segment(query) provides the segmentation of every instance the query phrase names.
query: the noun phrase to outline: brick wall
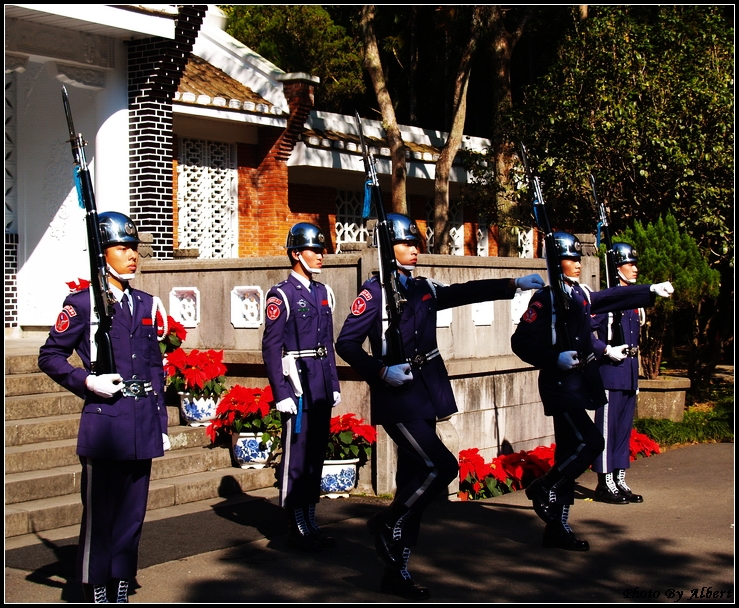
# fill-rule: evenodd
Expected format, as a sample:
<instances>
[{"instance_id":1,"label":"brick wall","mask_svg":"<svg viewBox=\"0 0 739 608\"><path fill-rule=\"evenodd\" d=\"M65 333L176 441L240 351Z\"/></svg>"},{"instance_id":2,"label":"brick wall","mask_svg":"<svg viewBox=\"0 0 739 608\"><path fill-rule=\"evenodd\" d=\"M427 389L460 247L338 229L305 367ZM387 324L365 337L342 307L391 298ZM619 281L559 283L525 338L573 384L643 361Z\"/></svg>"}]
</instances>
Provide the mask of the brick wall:
<instances>
[{"instance_id":1,"label":"brick wall","mask_svg":"<svg viewBox=\"0 0 739 608\"><path fill-rule=\"evenodd\" d=\"M131 216L141 232L153 233L152 247L157 257L172 258L174 244L173 158L172 111L171 102L206 12L208 5L182 5L177 20L175 40L153 38L128 42L129 147L130 201Z\"/></svg>"},{"instance_id":2,"label":"brick wall","mask_svg":"<svg viewBox=\"0 0 739 608\"><path fill-rule=\"evenodd\" d=\"M18 235L6 232L5 235L4 260L5 272L5 328L18 327L18 304L17 281L17 263Z\"/></svg>"}]
</instances>

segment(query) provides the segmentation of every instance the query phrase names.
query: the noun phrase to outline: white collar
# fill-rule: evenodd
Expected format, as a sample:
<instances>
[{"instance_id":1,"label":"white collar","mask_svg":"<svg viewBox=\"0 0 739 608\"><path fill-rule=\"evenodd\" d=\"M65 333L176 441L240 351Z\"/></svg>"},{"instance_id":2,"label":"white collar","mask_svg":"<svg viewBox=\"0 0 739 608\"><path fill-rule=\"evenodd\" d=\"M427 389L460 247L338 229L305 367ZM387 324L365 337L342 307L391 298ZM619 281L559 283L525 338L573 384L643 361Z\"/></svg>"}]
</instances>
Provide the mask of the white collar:
<instances>
[{"instance_id":1,"label":"white collar","mask_svg":"<svg viewBox=\"0 0 739 608\"><path fill-rule=\"evenodd\" d=\"M295 277L300 283L310 291L311 287L311 280L307 279L303 276L293 270L291 270L291 276Z\"/></svg>"}]
</instances>

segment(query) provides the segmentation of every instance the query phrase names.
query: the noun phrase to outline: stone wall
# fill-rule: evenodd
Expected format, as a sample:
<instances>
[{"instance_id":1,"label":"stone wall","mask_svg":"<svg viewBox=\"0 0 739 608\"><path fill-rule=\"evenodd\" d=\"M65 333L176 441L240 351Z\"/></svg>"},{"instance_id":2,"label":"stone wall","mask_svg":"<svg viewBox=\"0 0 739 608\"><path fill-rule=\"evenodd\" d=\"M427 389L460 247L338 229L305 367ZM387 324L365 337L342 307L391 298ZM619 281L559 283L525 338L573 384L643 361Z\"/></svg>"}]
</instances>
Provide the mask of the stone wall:
<instances>
[{"instance_id":1,"label":"stone wall","mask_svg":"<svg viewBox=\"0 0 739 608\"><path fill-rule=\"evenodd\" d=\"M537 372L513 354L510 347L510 337L528 301L528 294L521 294L516 299L452 309L437 329L439 346L448 368L460 412L439 426L439 433L453 452L476 446L487 460L503 452L526 450L554 442L551 420L543 415L536 382ZM224 349L231 381L254 386L267 384L260 349L263 327L234 328L230 314L230 292L236 286L259 286L264 293L288 275L287 257L281 256L214 260L160 260L145 258L135 283L137 287L159 296L170 311L169 294L175 288L196 287L200 295L201 323L188 331L185 347ZM427 255L419 256L417 276L427 276L443 283L454 283L487 278L519 277L538 271L545 278L545 260L537 259ZM356 252L325 256L321 281L331 286L336 296L333 333L337 336L360 286L376 268L377 252L372 248ZM380 438L371 466L360 472L359 489L379 495L394 491L395 456L393 443L378 428ZM336 414L351 412L370 420L368 387L347 364L339 359L338 364L343 400L336 409ZM597 258L582 258L587 265L595 262L595 270L588 267L586 277L597 271Z\"/></svg>"}]
</instances>

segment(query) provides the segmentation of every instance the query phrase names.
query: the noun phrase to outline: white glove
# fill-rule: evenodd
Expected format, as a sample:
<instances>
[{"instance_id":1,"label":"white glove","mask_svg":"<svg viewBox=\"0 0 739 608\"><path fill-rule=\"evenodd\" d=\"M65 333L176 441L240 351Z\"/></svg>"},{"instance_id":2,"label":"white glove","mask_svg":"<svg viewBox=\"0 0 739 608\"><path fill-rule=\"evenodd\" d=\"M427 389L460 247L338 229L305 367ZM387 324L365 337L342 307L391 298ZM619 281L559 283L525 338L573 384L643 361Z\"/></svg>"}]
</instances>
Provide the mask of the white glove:
<instances>
[{"instance_id":1,"label":"white glove","mask_svg":"<svg viewBox=\"0 0 739 608\"><path fill-rule=\"evenodd\" d=\"M341 401L341 397L340 392L334 390L333 395L333 407L337 406Z\"/></svg>"},{"instance_id":2,"label":"white glove","mask_svg":"<svg viewBox=\"0 0 739 608\"><path fill-rule=\"evenodd\" d=\"M114 374L90 375L85 379L85 384L88 389L97 395L104 398L110 398L124 387L122 383L123 379L118 373Z\"/></svg>"},{"instance_id":3,"label":"white glove","mask_svg":"<svg viewBox=\"0 0 739 608\"><path fill-rule=\"evenodd\" d=\"M385 367L381 377L385 382L394 387L398 387L403 385L412 381L413 377L410 364L405 363Z\"/></svg>"},{"instance_id":4,"label":"white glove","mask_svg":"<svg viewBox=\"0 0 739 608\"><path fill-rule=\"evenodd\" d=\"M626 352L630 347L626 344L618 346L614 347L610 345L606 346L604 354L617 363L623 361L627 356Z\"/></svg>"},{"instance_id":5,"label":"white glove","mask_svg":"<svg viewBox=\"0 0 739 608\"><path fill-rule=\"evenodd\" d=\"M515 284L516 288L523 290L540 289L546 285L540 275L536 274L532 274L524 277L520 277L515 279Z\"/></svg>"},{"instance_id":6,"label":"white glove","mask_svg":"<svg viewBox=\"0 0 739 608\"><path fill-rule=\"evenodd\" d=\"M578 359L578 353L575 351L564 351L559 354L557 361L557 365L560 369L565 370L570 370L575 368L579 366L580 362Z\"/></svg>"},{"instance_id":7,"label":"white glove","mask_svg":"<svg viewBox=\"0 0 739 608\"><path fill-rule=\"evenodd\" d=\"M292 398L288 397L288 398L282 400L276 404L276 409L282 413L293 414L297 414L297 406L295 402Z\"/></svg>"},{"instance_id":8,"label":"white glove","mask_svg":"<svg viewBox=\"0 0 739 608\"><path fill-rule=\"evenodd\" d=\"M163 445L163 450L166 451L170 449L171 448L171 444L168 435L164 433L162 433Z\"/></svg>"},{"instance_id":9,"label":"white glove","mask_svg":"<svg viewBox=\"0 0 739 608\"><path fill-rule=\"evenodd\" d=\"M664 283L652 284L650 287L650 291L661 297L670 297L674 290L674 289L670 282L662 282Z\"/></svg>"}]
</instances>

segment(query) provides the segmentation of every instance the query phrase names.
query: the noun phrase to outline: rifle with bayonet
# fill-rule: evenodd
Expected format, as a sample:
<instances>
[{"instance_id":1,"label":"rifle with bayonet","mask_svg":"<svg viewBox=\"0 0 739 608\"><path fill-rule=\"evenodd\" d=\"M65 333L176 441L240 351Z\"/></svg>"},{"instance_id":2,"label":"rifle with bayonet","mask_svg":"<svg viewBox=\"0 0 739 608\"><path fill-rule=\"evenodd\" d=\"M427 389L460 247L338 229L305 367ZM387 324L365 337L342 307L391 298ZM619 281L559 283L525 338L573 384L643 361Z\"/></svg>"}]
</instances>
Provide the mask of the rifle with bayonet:
<instances>
[{"instance_id":1,"label":"rifle with bayonet","mask_svg":"<svg viewBox=\"0 0 739 608\"><path fill-rule=\"evenodd\" d=\"M355 113L365 172L365 196L363 214L363 219L367 219L373 204L377 214L376 234L379 259L379 276L386 302L386 310L384 311L383 326L387 325L384 334L384 354L383 359L386 365L394 365L407 362L400 327L401 310L406 299L401 295L399 273L395 256L388 222L383 203L377 175L375 158L370 152L365 141L359 114Z\"/></svg>"},{"instance_id":2,"label":"rifle with bayonet","mask_svg":"<svg viewBox=\"0 0 739 608\"><path fill-rule=\"evenodd\" d=\"M110 329L116 301L109 287L107 264L101 243L99 222L91 178L84 151L84 147L87 143L83 138L82 134L75 131L66 87L62 86L63 103L67 122L75 167L75 180L80 206L85 209L91 277L90 289L93 296L94 310L97 316L97 328L91 341L91 360L92 372L97 375L116 373L115 363L110 335Z\"/></svg>"},{"instance_id":3,"label":"rifle with bayonet","mask_svg":"<svg viewBox=\"0 0 739 608\"><path fill-rule=\"evenodd\" d=\"M533 194L533 213L538 228L544 235L544 246L549 284L553 294L557 341L562 350L572 350L568 333L563 325L566 313L570 307L570 297L565 287L565 279L550 223L547 214L539 178L531 173L525 146L522 142L520 146L521 158L529 186Z\"/></svg>"},{"instance_id":4,"label":"rifle with bayonet","mask_svg":"<svg viewBox=\"0 0 739 608\"><path fill-rule=\"evenodd\" d=\"M599 250L600 244L601 232L603 236L606 248L605 258L606 274L606 281L607 287L614 287L619 285L619 279L614 250L610 232L608 216L605 205L599 200L596 189L595 177L591 173L589 178L596 208L599 218L596 235L596 246ZM624 340L623 329L621 325L621 311L616 311L609 314L610 329L608 338L606 342L611 345L620 345L624 344Z\"/></svg>"}]
</instances>

